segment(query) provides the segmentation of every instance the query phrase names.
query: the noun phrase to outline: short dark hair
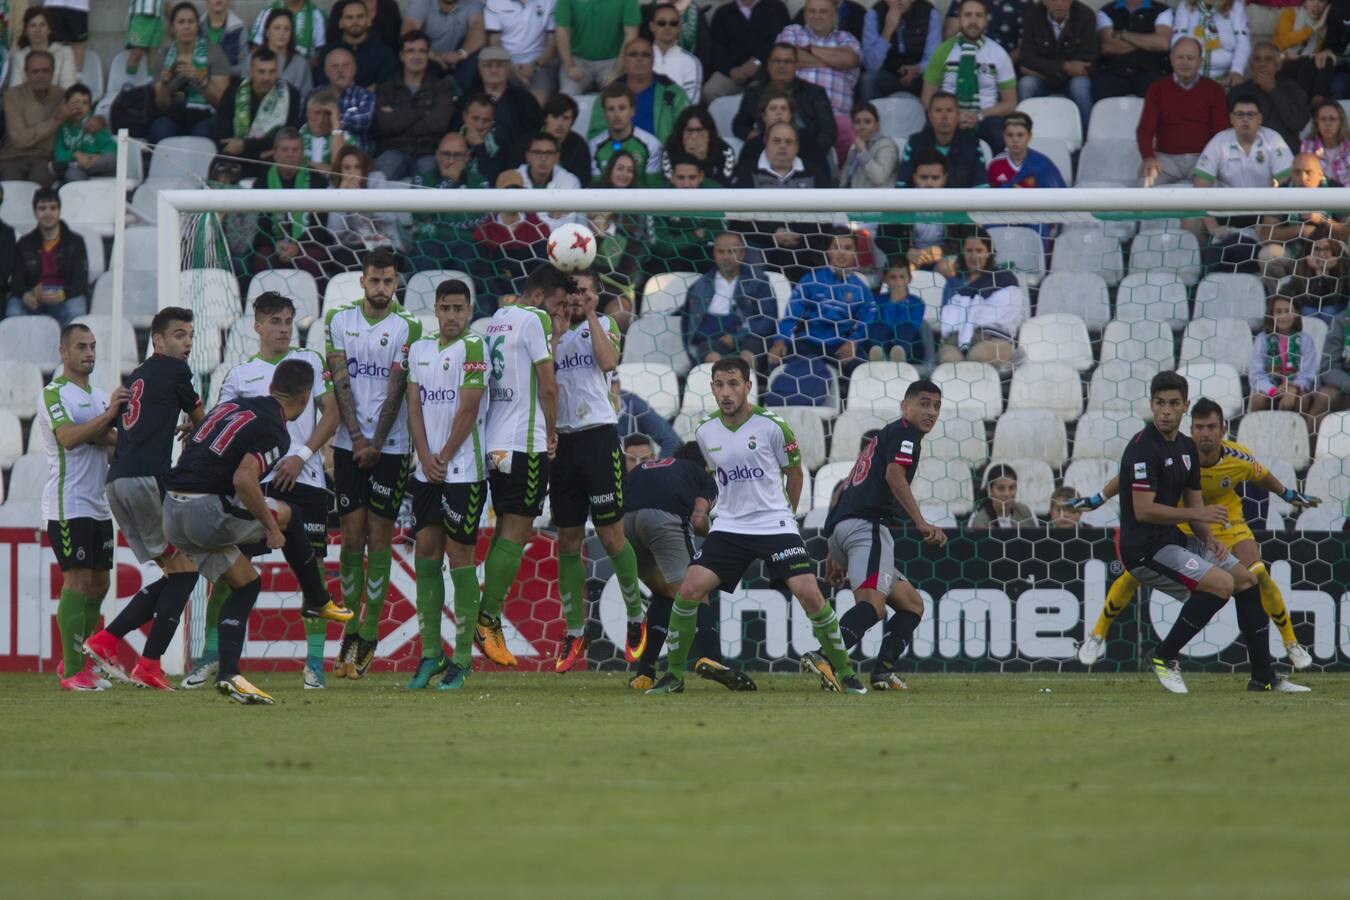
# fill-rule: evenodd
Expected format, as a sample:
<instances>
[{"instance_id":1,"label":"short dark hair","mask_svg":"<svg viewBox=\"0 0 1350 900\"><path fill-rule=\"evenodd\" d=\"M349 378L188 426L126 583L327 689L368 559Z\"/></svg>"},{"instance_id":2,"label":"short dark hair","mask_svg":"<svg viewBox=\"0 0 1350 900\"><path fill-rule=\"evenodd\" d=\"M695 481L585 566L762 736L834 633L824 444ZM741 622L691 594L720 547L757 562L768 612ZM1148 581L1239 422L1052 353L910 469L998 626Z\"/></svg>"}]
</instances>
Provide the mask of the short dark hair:
<instances>
[{"instance_id":1,"label":"short dark hair","mask_svg":"<svg viewBox=\"0 0 1350 900\"><path fill-rule=\"evenodd\" d=\"M185 9L191 11L200 25L200 15L194 3L183 0L183 2L178 2L172 6L167 17L167 21L171 23L176 18L179 13Z\"/></svg>"},{"instance_id":2,"label":"short dark hair","mask_svg":"<svg viewBox=\"0 0 1350 900\"><path fill-rule=\"evenodd\" d=\"M285 310L289 310L294 315L296 311L295 305L291 299L276 291L268 291L258 295L252 302L255 319L267 317Z\"/></svg>"},{"instance_id":3,"label":"short dark hair","mask_svg":"<svg viewBox=\"0 0 1350 900\"><path fill-rule=\"evenodd\" d=\"M987 485L997 480L1006 479L1016 482L1018 478L1016 470L1010 465L1003 463L995 463L988 466L984 474L983 483Z\"/></svg>"},{"instance_id":4,"label":"short dark hair","mask_svg":"<svg viewBox=\"0 0 1350 900\"><path fill-rule=\"evenodd\" d=\"M671 169L673 174L675 167L682 165L692 165L702 171L702 165L699 160L687 153L679 153L671 156L670 161Z\"/></svg>"},{"instance_id":5,"label":"short dark hair","mask_svg":"<svg viewBox=\"0 0 1350 900\"><path fill-rule=\"evenodd\" d=\"M401 53L408 44L417 41L425 41L430 48L431 41L427 32L419 28L410 30L402 34L399 40L398 50Z\"/></svg>"},{"instance_id":6,"label":"short dark hair","mask_svg":"<svg viewBox=\"0 0 1350 900\"><path fill-rule=\"evenodd\" d=\"M1192 420L1217 416L1222 425L1226 420L1222 406L1210 398L1202 397L1196 401L1191 410L1191 416Z\"/></svg>"},{"instance_id":7,"label":"short dark hair","mask_svg":"<svg viewBox=\"0 0 1350 900\"><path fill-rule=\"evenodd\" d=\"M628 87L626 83L615 81L605 86L600 95L599 102L603 111L604 100L622 97L628 99L630 106L636 107L636 98L634 92Z\"/></svg>"},{"instance_id":8,"label":"short dark hair","mask_svg":"<svg viewBox=\"0 0 1350 900\"><path fill-rule=\"evenodd\" d=\"M858 101L853 106L850 112L850 118L854 117L860 112L866 112L872 115L880 123L881 118L877 109L873 103L865 101Z\"/></svg>"},{"instance_id":9,"label":"short dark hair","mask_svg":"<svg viewBox=\"0 0 1350 900\"><path fill-rule=\"evenodd\" d=\"M60 332L59 341L62 346L67 344L71 335L77 331L83 331L93 334L92 329L84 323L74 322L63 327Z\"/></svg>"},{"instance_id":10,"label":"short dark hair","mask_svg":"<svg viewBox=\"0 0 1350 900\"><path fill-rule=\"evenodd\" d=\"M91 89L82 83L76 83L67 88L64 94L64 99L68 101L77 95L82 94L90 98L92 103L92 93Z\"/></svg>"},{"instance_id":11,"label":"short dark hair","mask_svg":"<svg viewBox=\"0 0 1350 900\"><path fill-rule=\"evenodd\" d=\"M892 270L902 270L912 277L913 270L913 266L906 255L897 254L888 258L885 267L882 271L886 273Z\"/></svg>"},{"instance_id":12,"label":"short dark hair","mask_svg":"<svg viewBox=\"0 0 1350 900\"><path fill-rule=\"evenodd\" d=\"M445 296L462 296L466 298L472 298L472 292L469 286L461 279L447 279L440 282L435 289L435 296L437 300Z\"/></svg>"},{"instance_id":13,"label":"short dark hair","mask_svg":"<svg viewBox=\"0 0 1350 900\"><path fill-rule=\"evenodd\" d=\"M949 171L946 157L939 151L934 148L930 148L919 151L913 159L911 171L916 172L921 166L939 166L945 174Z\"/></svg>"},{"instance_id":14,"label":"short dark hair","mask_svg":"<svg viewBox=\"0 0 1350 900\"><path fill-rule=\"evenodd\" d=\"M277 366L270 385L270 393L296 398L313 387L314 369L310 363L299 359L287 359Z\"/></svg>"},{"instance_id":15,"label":"short dark hair","mask_svg":"<svg viewBox=\"0 0 1350 900\"><path fill-rule=\"evenodd\" d=\"M1228 104L1228 111L1230 114L1235 111L1237 106L1241 104L1248 104L1256 107L1259 114L1260 110L1260 104L1257 99L1250 90L1242 90L1230 97Z\"/></svg>"},{"instance_id":16,"label":"short dark hair","mask_svg":"<svg viewBox=\"0 0 1350 900\"><path fill-rule=\"evenodd\" d=\"M303 141L303 137L299 129L291 126L283 126L276 131L273 138L272 143L273 148L277 147L283 141Z\"/></svg>"},{"instance_id":17,"label":"short dark hair","mask_svg":"<svg viewBox=\"0 0 1350 900\"><path fill-rule=\"evenodd\" d=\"M183 307L166 307L159 310L151 320L151 334L164 334L174 322L193 323L194 312L190 309Z\"/></svg>"},{"instance_id":18,"label":"short dark hair","mask_svg":"<svg viewBox=\"0 0 1350 900\"><path fill-rule=\"evenodd\" d=\"M566 114L570 113L575 121L579 113L579 108L575 100L569 95L561 93L555 93L547 99L543 106L542 111L545 116L561 117Z\"/></svg>"},{"instance_id":19,"label":"short dark hair","mask_svg":"<svg viewBox=\"0 0 1350 900\"><path fill-rule=\"evenodd\" d=\"M544 263L537 266L527 277L521 291L522 296L533 292L537 290L547 295L559 290L570 292L572 288L572 280L550 264Z\"/></svg>"},{"instance_id":20,"label":"short dark hair","mask_svg":"<svg viewBox=\"0 0 1350 900\"><path fill-rule=\"evenodd\" d=\"M928 379L920 379L911 383L907 388L904 395L904 399L907 400L924 393L935 394L940 397L942 396L942 390L936 383Z\"/></svg>"},{"instance_id":21,"label":"short dark hair","mask_svg":"<svg viewBox=\"0 0 1350 900\"><path fill-rule=\"evenodd\" d=\"M537 142L542 141L550 143L556 151L560 149L560 143L556 137L549 133L544 131L540 131L531 135L526 145L527 149Z\"/></svg>"},{"instance_id":22,"label":"short dark hair","mask_svg":"<svg viewBox=\"0 0 1350 900\"><path fill-rule=\"evenodd\" d=\"M959 104L959 100L953 92L943 90L939 90L930 97L929 104L930 110L933 103L934 102L940 99L948 99Z\"/></svg>"},{"instance_id":23,"label":"short dark hair","mask_svg":"<svg viewBox=\"0 0 1350 900\"><path fill-rule=\"evenodd\" d=\"M769 53L766 54L766 59L775 50L784 49L789 50L793 53L794 59L798 56L798 49L796 45L781 40L775 42L771 47Z\"/></svg>"},{"instance_id":24,"label":"short dark hair","mask_svg":"<svg viewBox=\"0 0 1350 900\"><path fill-rule=\"evenodd\" d=\"M1174 390L1180 392L1183 400L1187 400L1189 395L1189 385L1186 378L1173 370L1158 372L1150 381L1150 399L1164 392Z\"/></svg>"},{"instance_id":25,"label":"short dark hair","mask_svg":"<svg viewBox=\"0 0 1350 900\"><path fill-rule=\"evenodd\" d=\"M46 202L55 202L59 209L61 204L59 192L55 188L49 187L40 188L34 192L32 200L32 208L35 212L39 204Z\"/></svg>"},{"instance_id":26,"label":"short dark hair","mask_svg":"<svg viewBox=\"0 0 1350 900\"><path fill-rule=\"evenodd\" d=\"M626 436L623 440L622 445L625 450L634 447L643 445L650 446L655 446L655 443L650 436L640 432L636 432Z\"/></svg>"},{"instance_id":27,"label":"short dark hair","mask_svg":"<svg viewBox=\"0 0 1350 900\"><path fill-rule=\"evenodd\" d=\"M860 438L859 451L860 455L868 446L881 432L881 428L872 428L864 431Z\"/></svg>"},{"instance_id":28,"label":"short dark hair","mask_svg":"<svg viewBox=\"0 0 1350 900\"><path fill-rule=\"evenodd\" d=\"M1033 131L1033 122L1031 117L1027 113L1019 111L1015 111L1005 116L1003 122L1003 130L1012 125L1020 125L1026 129L1029 134Z\"/></svg>"},{"instance_id":29,"label":"short dark hair","mask_svg":"<svg viewBox=\"0 0 1350 900\"><path fill-rule=\"evenodd\" d=\"M464 103L465 110L470 106L475 105L492 107L495 112L496 103L490 95L481 92L471 95Z\"/></svg>"},{"instance_id":30,"label":"short dark hair","mask_svg":"<svg viewBox=\"0 0 1350 900\"><path fill-rule=\"evenodd\" d=\"M333 6L332 14L334 21L341 18L347 7L356 3L360 3L365 10L365 4L364 0L338 0Z\"/></svg>"},{"instance_id":31,"label":"short dark hair","mask_svg":"<svg viewBox=\"0 0 1350 900\"><path fill-rule=\"evenodd\" d=\"M264 45L260 45L253 50L250 56L250 65L254 62L278 62L277 57L274 51Z\"/></svg>"},{"instance_id":32,"label":"short dark hair","mask_svg":"<svg viewBox=\"0 0 1350 900\"><path fill-rule=\"evenodd\" d=\"M44 58L54 67L55 65L54 56L50 51L34 49L30 51L25 60L24 65L25 73L33 61Z\"/></svg>"},{"instance_id":33,"label":"short dark hair","mask_svg":"<svg viewBox=\"0 0 1350 900\"><path fill-rule=\"evenodd\" d=\"M706 461L699 445L696 441L688 441L681 444L672 455L674 459L686 460L697 464L702 467L706 467Z\"/></svg>"},{"instance_id":34,"label":"short dark hair","mask_svg":"<svg viewBox=\"0 0 1350 900\"><path fill-rule=\"evenodd\" d=\"M378 247L367 253L363 260L362 267L363 273L374 269L392 268L397 269L397 259L392 249L385 247Z\"/></svg>"},{"instance_id":35,"label":"short dark hair","mask_svg":"<svg viewBox=\"0 0 1350 900\"><path fill-rule=\"evenodd\" d=\"M749 383L751 376L750 366L741 356L725 356L713 363L711 374L714 378L720 372L733 372L739 375Z\"/></svg>"}]
</instances>

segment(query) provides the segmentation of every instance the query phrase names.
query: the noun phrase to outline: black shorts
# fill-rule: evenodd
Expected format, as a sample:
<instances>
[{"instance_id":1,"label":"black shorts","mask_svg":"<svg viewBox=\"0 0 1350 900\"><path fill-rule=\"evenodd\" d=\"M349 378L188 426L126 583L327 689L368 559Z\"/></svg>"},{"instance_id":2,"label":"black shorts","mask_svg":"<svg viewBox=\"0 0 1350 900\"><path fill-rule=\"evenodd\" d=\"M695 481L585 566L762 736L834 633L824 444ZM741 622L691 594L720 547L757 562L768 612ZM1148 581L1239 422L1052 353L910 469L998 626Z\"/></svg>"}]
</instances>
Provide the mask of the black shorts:
<instances>
[{"instance_id":1,"label":"black shorts","mask_svg":"<svg viewBox=\"0 0 1350 900\"><path fill-rule=\"evenodd\" d=\"M772 581L784 581L795 576L814 573L814 565L799 534L794 532L768 535L749 535L714 531L707 536L702 545L693 555L691 565L708 569L718 576L722 589L731 590L739 583L748 567L756 560L763 561L766 575Z\"/></svg>"},{"instance_id":2,"label":"black shorts","mask_svg":"<svg viewBox=\"0 0 1350 900\"><path fill-rule=\"evenodd\" d=\"M326 556L328 541L328 516L331 504L331 496L327 490L310 485L297 483L288 490L281 490L275 487L275 482L270 482L264 485L266 496L290 503L302 518L306 535L312 547L322 560Z\"/></svg>"},{"instance_id":3,"label":"black shorts","mask_svg":"<svg viewBox=\"0 0 1350 900\"><path fill-rule=\"evenodd\" d=\"M50 40L68 43L85 42L89 38L88 12L61 7L42 7L53 32Z\"/></svg>"},{"instance_id":4,"label":"black shorts","mask_svg":"<svg viewBox=\"0 0 1350 900\"><path fill-rule=\"evenodd\" d=\"M351 450L333 448L334 475L339 517L364 508L374 515L392 521L396 519L407 485L411 461L411 455L382 453L376 465L368 470L358 468L354 463Z\"/></svg>"},{"instance_id":5,"label":"black shorts","mask_svg":"<svg viewBox=\"0 0 1350 900\"><path fill-rule=\"evenodd\" d=\"M621 520L623 513L623 458L616 425L603 425L576 432L559 434L556 454L553 464L550 492L554 524L559 527L579 527L584 525L588 514L595 526L606 525Z\"/></svg>"},{"instance_id":6,"label":"black shorts","mask_svg":"<svg viewBox=\"0 0 1350 900\"><path fill-rule=\"evenodd\" d=\"M433 526L441 526L449 538L457 543L470 546L476 545L479 525L486 500L487 488L484 482L430 484L414 478L410 483L414 532Z\"/></svg>"},{"instance_id":7,"label":"black shorts","mask_svg":"<svg viewBox=\"0 0 1350 900\"><path fill-rule=\"evenodd\" d=\"M507 514L526 516L533 518L541 515L550 480L550 459L546 453L531 454L516 451L511 454L510 472L506 473L493 469L489 475L489 485L494 509L498 515Z\"/></svg>"},{"instance_id":8,"label":"black shorts","mask_svg":"<svg viewBox=\"0 0 1350 900\"><path fill-rule=\"evenodd\" d=\"M105 571L113 569L114 541L112 520L100 520L86 517L64 520L49 520L47 526L49 540L61 571L73 569L87 569Z\"/></svg>"}]
</instances>

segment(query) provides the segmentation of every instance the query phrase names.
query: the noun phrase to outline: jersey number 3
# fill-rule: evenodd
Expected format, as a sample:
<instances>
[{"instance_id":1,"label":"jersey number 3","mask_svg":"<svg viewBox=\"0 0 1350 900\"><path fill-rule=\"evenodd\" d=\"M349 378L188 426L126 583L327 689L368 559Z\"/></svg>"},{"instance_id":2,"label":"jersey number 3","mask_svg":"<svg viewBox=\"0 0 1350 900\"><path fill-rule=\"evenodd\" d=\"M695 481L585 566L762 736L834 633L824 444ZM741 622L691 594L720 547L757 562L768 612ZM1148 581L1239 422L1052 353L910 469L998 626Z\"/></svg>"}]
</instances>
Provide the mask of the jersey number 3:
<instances>
[{"instance_id":1,"label":"jersey number 3","mask_svg":"<svg viewBox=\"0 0 1350 900\"><path fill-rule=\"evenodd\" d=\"M125 409L121 417L121 423L124 430L131 430L138 422L141 412L141 403L145 387L144 380L138 378L129 388Z\"/></svg>"},{"instance_id":2,"label":"jersey number 3","mask_svg":"<svg viewBox=\"0 0 1350 900\"><path fill-rule=\"evenodd\" d=\"M869 475L877 442L875 436L870 441L859 457L849 476L849 485L854 486L861 485Z\"/></svg>"},{"instance_id":3,"label":"jersey number 3","mask_svg":"<svg viewBox=\"0 0 1350 900\"><path fill-rule=\"evenodd\" d=\"M238 405L233 403L223 403L216 407L198 429L193 438L194 443L202 444L216 432L209 446L212 451L218 455L223 455L236 434L248 424L256 419L256 414L248 410L240 410Z\"/></svg>"}]
</instances>

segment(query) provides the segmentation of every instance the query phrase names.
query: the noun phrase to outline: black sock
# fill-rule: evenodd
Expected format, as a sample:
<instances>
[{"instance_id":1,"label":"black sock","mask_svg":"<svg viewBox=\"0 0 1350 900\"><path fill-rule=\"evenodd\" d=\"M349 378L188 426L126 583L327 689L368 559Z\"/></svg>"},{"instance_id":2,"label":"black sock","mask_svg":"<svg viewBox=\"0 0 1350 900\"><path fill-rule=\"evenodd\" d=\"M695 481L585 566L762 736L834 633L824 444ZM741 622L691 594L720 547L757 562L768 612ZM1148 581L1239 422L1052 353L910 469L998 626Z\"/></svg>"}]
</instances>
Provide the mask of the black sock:
<instances>
[{"instance_id":1,"label":"black sock","mask_svg":"<svg viewBox=\"0 0 1350 900\"><path fill-rule=\"evenodd\" d=\"M1247 647L1252 679L1268 685L1274 678L1273 661L1269 651L1269 619L1261 603L1259 584L1235 594L1236 612L1240 629Z\"/></svg>"},{"instance_id":2,"label":"black sock","mask_svg":"<svg viewBox=\"0 0 1350 900\"><path fill-rule=\"evenodd\" d=\"M292 505L292 514L284 531L285 543L282 549L283 555L297 578L303 597L304 608L315 609L323 607L329 600L320 562L304 528L304 523L298 508Z\"/></svg>"},{"instance_id":3,"label":"black sock","mask_svg":"<svg viewBox=\"0 0 1350 900\"><path fill-rule=\"evenodd\" d=\"M655 672L661 650L665 643L668 632L669 620L674 598L653 593L647 609L647 643L638 663L638 674L651 674Z\"/></svg>"},{"instance_id":4,"label":"black sock","mask_svg":"<svg viewBox=\"0 0 1350 900\"><path fill-rule=\"evenodd\" d=\"M239 662L246 636L249 615L259 596L261 583L258 577L242 587L234 590L221 606L218 625L219 678L224 679L239 674Z\"/></svg>"},{"instance_id":5,"label":"black sock","mask_svg":"<svg viewBox=\"0 0 1350 900\"><path fill-rule=\"evenodd\" d=\"M1220 610L1227 601L1215 595L1201 591L1193 591L1183 606L1176 622L1166 637L1156 648L1155 655L1164 660L1177 659L1185 645L1196 636Z\"/></svg>"},{"instance_id":6,"label":"black sock","mask_svg":"<svg viewBox=\"0 0 1350 900\"><path fill-rule=\"evenodd\" d=\"M878 620L878 616L874 607L869 603L860 601L855 603L853 607L839 619L839 627L847 651L857 647L866 633Z\"/></svg>"},{"instance_id":7,"label":"black sock","mask_svg":"<svg viewBox=\"0 0 1350 900\"><path fill-rule=\"evenodd\" d=\"M110 633L121 639L122 637L153 619L158 597L167 583L167 578L161 578L143 587L105 628Z\"/></svg>"},{"instance_id":8,"label":"black sock","mask_svg":"<svg viewBox=\"0 0 1350 900\"><path fill-rule=\"evenodd\" d=\"M886 622L882 644L878 657L878 663L891 668L912 642L913 635L922 620L922 614L907 610L899 610Z\"/></svg>"},{"instance_id":9,"label":"black sock","mask_svg":"<svg viewBox=\"0 0 1350 900\"><path fill-rule=\"evenodd\" d=\"M700 604L696 614L696 630L692 647L694 660L706 657L718 662L722 662L720 643L720 626L717 594L713 594L707 602Z\"/></svg>"},{"instance_id":10,"label":"black sock","mask_svg":"<svg viewBox=\"0 0 1350 900\"><path fill-rule=\"evenodd\" d=\"M160 593L154 616L154 621L142 654L146 659L155 660L160 659L171 641L178 627L183 612L198 578L197 572L180 572L166 576L166 586Z\"/></svg>"}]
</instances>

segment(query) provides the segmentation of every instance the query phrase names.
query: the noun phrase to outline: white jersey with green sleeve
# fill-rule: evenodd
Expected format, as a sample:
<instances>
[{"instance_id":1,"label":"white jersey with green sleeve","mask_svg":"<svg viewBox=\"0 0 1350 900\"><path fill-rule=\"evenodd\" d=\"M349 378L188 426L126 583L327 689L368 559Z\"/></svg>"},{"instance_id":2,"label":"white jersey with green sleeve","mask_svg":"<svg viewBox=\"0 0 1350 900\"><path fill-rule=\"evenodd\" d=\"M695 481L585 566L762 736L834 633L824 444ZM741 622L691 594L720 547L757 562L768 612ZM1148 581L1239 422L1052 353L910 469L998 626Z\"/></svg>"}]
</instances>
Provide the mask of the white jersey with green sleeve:
<instances>
[{"instance_id":1,"label":"white jersey with green sleeve","mask_svg":"<svg viewBox=\"0 0 1350 900\"><path fill-rule=\"evenodd\" d=\"M1000 91L1016 87L1016 72L1009 54L998 43L983 36L973 47L974 64L979 108L986 109L998 103ZM924 75L924 82L940 89L957 95L957 81L962 57L971 44L958 35L942 42L934 51Z\"/></svg>"},{"instance_id":2,"label":"white jersey with green sleeve","mask_svg":"<svg viewBox=\"0 0 1350 900\"><path fill-rule=\"evenodd\" d=\"M423 419L428 445L433 454L442 448L450 435L463 389L482 389L473 428L447 465L446 483L470 483L486 479L485 453L483 437L489 402L486 390L487 372L483 341L479 335L469 332L443 346L438 337L426 338L413 343L409 355L409 381L418 386ZM416 459L415 478L426 484L428 480L420 459Z\"/></svg>"},{"instance_id":3,"label":"white jersey with green sleeve","mask_svg":"<svg viewBox=\"0 0 1350 900\"><path fill-rule=\"evenodd\" d=\"M555 368L558 384L557 430L561 433L580 431L600 425L617 424L618 418L610 397L610 375L600 369L594 358L591 327L586 320L573 326L559 338L556 354ZM607 316L601 315L598 320L616 349L620 348L622 337L616 322Z\"/></svg>"},{"instance_id":4,"label":"white jersey with green sleeve","mask_svg":"<svg viewBox=\"0 0 1350 900\"><path fill-rule=\"evenodd\" d=\"M696 428L696 439L718 486L718 498L712 514L711 531L739 534L765 534L798 533L798 526L787 496L783 468L802 465L799 446L789 425L779 416L760 407L752 407L751 416L733 428L717 413L705 418Z\"/></svg>"},{"instance_id":5,"label":"white jersey with green sleeve","mask_svg":"<svg viewBox=\"0 0 1350 900\"><path fill-rule=\"evenodd\" d=\"M320 399L333 390L326 364L317 352L306 348L292 347L285 355L273 360L267 360L258 355L229 369L222 384L219 403L241 397L245 398L267 396L277 366L283 361L295 359L309 364L314 370L310 408L297 419L286 424L291 439L289 455L295 455L300 448L307 445L321 416ZM296 482L321 489L326 489L321 453L316 452L304 465ZM269 482L276 476L274 469L263 479L263 483Z\"/></svg>"},{"instance_id":6,"label":"white jersey with green sleeve","mask_svg":"<svg viewBox=\"0 0 1350 900\"><path fill-rule=\"evenodd\" d=\"M373 321L367 318L362 301L332 309L326 316L327 355L339 352L345 355L356 413L364 439L373 438L388 391L390 374L394 364L406 366L408 350L412 343L421 337L421 322L395 302L391 302L390 310L383 318ZM377 448L381 453L404 454L410 452L405 409L395 419L383 446ZM344 423L339 425L334 440L334 447L352 450L352 440ZM395 402L403 402L401 395Z\"/></svg>"},{"instance_id":7,"label":"white jersey with green sleeve","mask_svg":"<svg viewBox=\"0 0 1350 900\"><path fill-rule=\"evenodd\" d=\"M66 521L78 518L109 520L111 515L104 492L109 461L107 445L85 443L70 449L64 448L56 439L55 430L65 425L81 425L104 413L108 407L108 396L98 387L84 388L59 376L44 387L37 419L38 430L49 463L49 475L43 491L41 505L43 518L47 521Z\"/></svg>"},{"instance_id":8,"label":"white jersey with green sleeve","mask_svg":"<svg viewBox=\"0 0 1350 900\"><path fill-rule=\"evenodd\" d=\"M551 343L552 323L547 313L540 309L528 306L508 306L497 309L487 327L484 338L490 369L490 401L486 430L487 451L514 451L528 453L547 452L546 424L539 396L536 365L553 359Z\"/></svg>"}]
</instances>

